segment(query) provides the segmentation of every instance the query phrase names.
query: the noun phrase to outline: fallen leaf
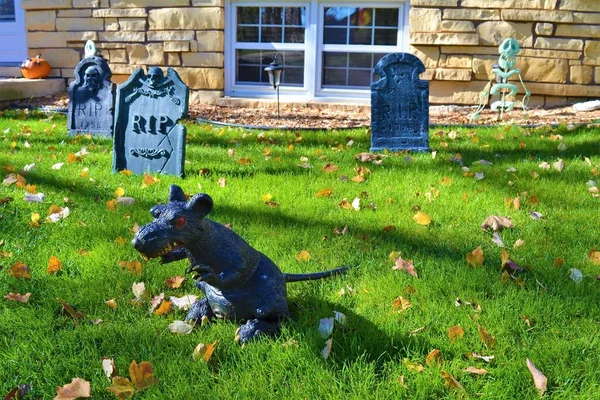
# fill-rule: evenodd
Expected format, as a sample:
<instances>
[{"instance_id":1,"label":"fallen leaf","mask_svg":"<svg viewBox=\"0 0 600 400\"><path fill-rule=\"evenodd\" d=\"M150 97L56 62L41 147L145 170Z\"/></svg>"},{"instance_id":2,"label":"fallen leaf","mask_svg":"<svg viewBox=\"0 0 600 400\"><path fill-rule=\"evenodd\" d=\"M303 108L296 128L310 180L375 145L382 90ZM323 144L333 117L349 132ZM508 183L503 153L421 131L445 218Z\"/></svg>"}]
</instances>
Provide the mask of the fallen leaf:
<instances>
[{"instance_id":1,"label":"fallen leaf","mask_svg":"<svg viewBox=\"0 0 600 400\"><path fill-rule=\"evenodd\" d=\"M296 253L295 259L299 261L306 262L310 260L311 258L311 254L306 250L301 250L297 255Z\"/></svg>"},{"instance_id":2,"label":"fallen leaf","mask_svg":"<svg viewBox=\"0 0 600 400\"><path fill-rule=\"evenodd\" d=\"M418 279L418 275L416 271L412 260L407 261L399 257L395 260L395 265L391 268L394 270L401 270L406 272L410 275Z\"/></svg>"},{"instance_id":3,"label":"fallen leaf","mask_svg":"<svg viewBox=\"0 0 600 400\"><path fill-rule=\"evenodd\" d=\"M106 301L105 302L109 308L113 309L111 310L116 310L117 308L116 298L115 300L114 298Z\"/></svg>"},{"instance_id":4,"label":"fallen leaf","mask_svg":"<svg viewBox=\"0 0 600 400\"><path fill-rule=\"evenodd\" d=\"M333 310L335 321L336 322L342 326L346 324L347 319L346 315L340 312Z\"/></svg>"},{"instance_id":5,"label":"fallen leaf","mask_svg":"<svg viewBox=\"0 0 600 400\"><path fill-rule=\"evenodd\" d=\"M126 170L121 170L119 173L125 176L132 176L133 172L129 170L125 169Z\"/></svg>"},{"instance_id":6,"label":"fallen leaf","mask_svg":"<svg viewBox=\"0 0 600 400\"><path fill-rule=\"evenodd\" d=\"M570 268L570 273L569 277L576 283L580 283L583 279L583 274L579 269L573 268L571 270Z\"/></svg>"},{"instance_id":7,"label":"fallen leaf","mask_svg":"<svg viewBox=\"0 0 600 400\"><path fill-rule=\"evenodd\" d=\"M175 277L167 278L165 281L166 286L171 289L173 289L180 288L185 279L184 277L178 276L173 276Z\"/></svg>"},{"instance_id":8,"label":"fallen leaf","mask_svg":"<svg viewBox=\"0 0 600 400\"><path fill-rule=\"evenodd\" d=\"M471 252L467 253L466 258L467 263L470 265L474 267L478 267L483 265L484 259L484 255L483 250L481 246L479 246Z\"/></svg>"},{"instance_id":9,"label":"fallen leaf","mask_svg":"<svg viewBox=\"0 0 600 400\"><path fill-rule=\"evenodd\" d=\"M398 378L398 383L406 390L410 389L409 388L406 384L405 381L405 377L404 375L400 375Z\"/></svg>"},{"instance_id":10,"label":"fallen leaf","mask_svg":"<svg viewBox=\"0 0 600 400\"><path fill-rule=\"evenodd\" d=\"M505 247L502 237L500 236L498 232L494 232L492 236L492 242L496 244L499 247Z\"/></svg>"},{"instance_id":11,"label":"fallen leaf","mask_svg":"<svg viewBox=\"0 0 600 400\"><path fill-rule=\"evenodd\" d=\"M484 173L475 173L474 177L476 181L477 180L483 180L485 177Z\"/></svg>"},{"instance_id":12,"label":"fallen leaf","mask_svg":"<svg viewBox=\"0 0 600 400\"><path fill-rule=\"evenodd\" d=\"M111 385L106 389L109 391L121 400L126 400L133 396L134 392L135 392L135 388L133 384L129 379L117 376L112 378Z\"/></svg>"},{"instance_id":13,"label":"fallen leaf","mask_svg":"<svg viewBox=\"0 0 600 400\"><path fill-rule=\"evenodd\" d=\"M273 197L270 193L268 193L262 196L262 200L264 203L268 203L272 201Z\"/></svg>"},{"instance_id":14,"label":"fallen leaf","mask_svg":"<svg viewBox=\"0 0 600 400\"><path fill-rule=\"evenodd\" d=\"M541 213L533 211L530 212L530 217L534 220L538 220L544 217L543 216Z\"/></svg>"},{"instance_id":15,"label":"fallen leaf","mask_svg":"<svg viewBox=\"0 0 600 400\"><path fill-rule=\"evenodd\" d=\"M451 341L455 341L458 338L463 338L464 336L464 332L461 326L462 325L457 325L448 328L447 331L448 336Z\"/></svg>"},{"instance_id":16,"label":"fallen leaf","mask_svg":"<svg viewBox=\"0 0 600 400\"><path fill-rule=\"evenodd\" d=\"M223 188L226 186L226 178L219 178L217 184L218 182L218 187L219 185L222 189Z\"/></svg>"},{"instance_id":17,"label":"fallen leaf","mask_svg":"<svg viewBox=\"0 0 600 400\"><path fill-rule=\"evenodd\" d=\"M475 352L471 352L473 353L468 353L467 356L474 359L479 359L489 363L496 357L494 356L483 356Z\"/></svg>"},{"instance_id":18,"label":"fallen leaf","mask_svg":"<svg viewBox=\"0 0 600 400\"><path fill-rule=\"evenodd\" d=\"M106 201L106 206L108 209L108 210L113 212L116 211L117 207L117 200L113 199L113 200Z\"/></svg>"},{"instance_id":19,"label":"fallen leaf","mask_svg":"<svg viewBox=\"0 0 600 400\"><path fill-rule=\"evenodd\" d=\"M514 227L514 225L510 219L504 217L494 216L488 216L481 225L481 230L486 230L491 228L494 231L498 231L504 228L510 229Z\"/></svg>"},{"instance_id":20,"label":"fallen leaf","mask_svg":"<svg viewBox=\"0 0 600 400\"><path fill-rule=\"evenodd\" d=\"M378 154L366 153L359 153L354 157L358 160L362 162L370 162L379 160L383 157L382 156Z\"/></svg>"},{"instance_id":21,"label":"fallen leaf","mask_svg":"<svg viewBox=\"0 0 600 400\"><path fill-rule=\"evenodd\" d=\"M331 335L333 331L335 318L324 318L319 321L319 323L318 330L321 336L325 339L329 338Z\"/></svg>"},{"instance_id":22,"label":"fallen leaf","mask_svg":"<svg viewBox=\"0 0 600 400\"><path fill-rule=\"evenodd\" d=\"M441 355L441 351L438 349L433 349L426 357L426 363L428 366L432 366L434 364L442 364L443 360Z\"/></svg>"},{"instance_id":23,"label":"fallen leaf","mask_svg":"<svg viewBox=\"0 0 600 400\"><path fill-rule=\"evenodd\" d=\"M425 368L424 366L417 362L413 362L409 360L405 357L402 362L407 368L409 371L416 372L422 372L426 369Z\"/></svg>"},{"instance_id":24,"label":"fallen leaf","mask_svg":"<svg viewBox=\"0 0 600 400\"><path fill-rule=\"evenodd\" d=\"M8 293L10 294L4 296L4 298L10 301L14 301L23 303L27 303L31 295L31 293L27 293L23 295L19 293Z\"/></svg>"},{"instance_id":25,"label":"fallen leaf","mask_svg":"<svg viewBox=\"0 0 600 400\"><path fill-rule=\"evenodd\" d=\"M475 375L485 375L489 372L487 370L480 368L473 367L469 367L464 370L464 371Z\"/></svg>"},{"instance_id":26,"label":"fallen leaf","mask_svg":"<svg viewBox=\"0 0 600 400\"><path fill-rule=\"evenodd\" d=\"M526 364L531 374L536 388L540 396L543 396L547 389L547 379L541 371L539 371L530 359L526 359Z\"/></svg>"},{"instance_id":27,"label":"fallen leaf","mask_svg":"<svg viewBox=\"0 0 600 400\"><path fill-rule=\"evenodd\" d=\"M331 338L326 341L326 344L322 351L322 355L325 360L328 359L331 353L332 347L332 338Z\"/></svg>"},{"instance_id":28,"label":"fallen leaf","mask_svg":"<svg viewBox=\"0 0 600 400\"><path fill-rule=\"evenodd\" d=\"M351 204L352 208L356 211L360 211L360 198L355 198Z\"/></svg>"},{"instance_id":29,"label":"fallen leaf","mask_svg":"<svg viewBox=\"0 0 600 400\"><path fill-rule=\"evenodd\" d=\"M115 376L117 375L117 370L113 359L104 358L102 361L102 367L105 374L109 380Z\"/></svg>"},{"instance_id":30,"label":"fallen leaf","mask_svg":"<svg viewBox=\"0 0 600 400\"><path fill-rule=\"evenodd\" d=\"M168 329L173 333L184 334L186 335L191 333L193 329L193 326L189 324L184 321L177 320L172 323L168 325Z\"/></svg>"},{"instance_id":31,"label":"fallen leaf","mask_svg":"<svg viewBox=\"0 0 600 400\"><path fill-rule=\"evenodd\" d=\"M440 371L440 373L445 383L445 387L453 389L464 390L464 387L450 374L444 371Z\"/></svg>"},{"instance_id":32,"label":"fallen leaf","mask_svg":"<svg viewBox=\"0 0 600 400\"><path fill-rule=\"evenodd\" d=\"M170 296L169 299L174 307L178 309L186 311L196 302L197 298L195 295L187 295L179 298L174 296Z\"/></svg>"},{"instance_id":33,"label":"fallen leaf","mask_svg":"<svg viewBox=\"0 0 600 400\"><path fill-rule=\"evenodd\" d=\"M51 275L62 270L62 264L60 260L55 256L53 256L49 259L47 271Z\"/></svg>"},{"instance_id":34,"label":"fallen leaf","mask_svg":"<svg viewBox=\"0 0 600 400\"><path fill-rule=\"evenodd\" d=\"M136 202L134 198L130 197L118 197L116 200L117 204L120 205L124 205L128 206L136 204L134 203Z\"/></svg>"},{"instance_id":35,"label":"fallen leaf","mask_svg":"<svg viewBox=\"0 0 600 400\"><path fill-rule=\"evenodd\" d=\"M24 399L27 394L31 391L32 386L28 384L21 384L16 387L9 392L4 398L4 400L20 400Z\"/></svg>"},{"instance_id":36,"label":"fallen leaf","mask_svg":"<svg viewBox=\"0 0 600 400\"><path fill-rule=\"evenodd\" d=\"M589 251L587 255L588 256L588 260L592 262L592 263L596 265L600 265L600 251L595 250L597 249L593 249Z\"/></svg>"},{"instance_id":37,"label":"fallen leaf","mask_svg":"<svg viewBox=\"0 0 600 400\"><path fill-rule=\"evenodd\" d=\"M549 170L550 168L550 164L547 162L543 162L539 164L538 167L545 170Z\"/></svg>"},{"instance_id":38,"label":"fallen leaf","mask_svg":"<svg viewBox=\"0 0 600 400\"><path fill-rule=\"evenodd\" d=\"M173 310L172 305L172 303L168 301L163 301L159 307L155 310L155 314L160 316L163 315L164 315L172 311Z\"/></svg>"},{"instance_id":39,"label":"fallen leaf","mask_svg":"<svg viewBox=\"0 0 600 400\"><path fill-rule=\"evenodd\" d=\"M323 166L322 171L325 173L331 173L335 172L340 168L336 165L331 163L328 163Z\"/></svg>"},{"instance_id":40,"label":"fallen leaf","mask_svg":"<svg viewBox=\"0 0 600 400\"><path fill-rule=\"evenodd\" d=\"M147 171L144 175L142 182L142 188L145 188L153 185L161 181L159 180L161 179L152 177Z\"/></svg>"},{"instance_id":41,"label":"fallen leaf","mask_svg":"<svg viewBox=\"0 0 600 400\"><path fill-rule=\"evenodd\" d=\"M7 271L7 273L18 279L24 278L27 279L31 279L30 268L26 265L23 263L19 261L18 261L10 267Z\"/></svg>"},{"instance_id":42,"label":"fallen leaf","mask_svg":"<svg viewBox=\"0 0 600 400\"><path fill-rule=\"evenodd\" d=\"M248 165L252 163L251 159L247 158L241 158L237 160L237 163L244 166Z\"/></svg>"},{"instance_id":43,"label":"fallen leaf","mask_svg":"<svg viewBox=\"0 0 600 400\"><path fill-rule=\"evenodd\" d=\"M419 224L425 226L429 225L431 223L431 219L428 215L423 212L419 211L413 216L413 220L417 222Z\"/></svg>"},{"instance_id":44,"label":"fallen leaf","mask_svg":"<svg viewBox=\"0 0 600 400\"><path fill-rule=\"evenodd\" d=\"M142 266L141 262L136 260L137 261L128 261L130 262L124 261L120 261L120 265L122 269L126 269L135 274L140 275L142 271Z\"/></svg>"},{"instance_id":45,"label":"fallen leaf","mask_svg":"<svg viewBox=\"0 0 600 400\"><path fill-rule=\"evenodd\" d=\"M150 362L142 362L138 365L135 360L130 364L129 371L130 377L133 384L136 390L141 390L158 383L158 379L153 377L153 370L152 366Z\"/></svg>"},{"instance_id":46,"label":"fallen leaf","mask_svg":"<svg viewBox=\"0 0 600 400\"><path fill-rule=\"evenodd\" d=\"M478 325L478 329L480 337L483 342L488 349L493 348L496 342L496 340L494 336L490 335L488 331L482 327Z\"/></svg>"},{"instance_id":47,"label":"fallen leaf","mask_svg":"<svg viewBox=\"0 0 600 400\"><path fill-rule=\"evenodd\" d=\"M71 400L79 398L89 398L91 395L91 388L90 383L82 379L78 378L74 378L70 384L67 384L62 387L56 387L57 395L53 400Z\"/></svg>"},{"instance_id":48,"label":"fallen leaf","mask_svg":"<svg viewBox=\"0 0 600 400\"><path fill-rule=\"evenodd\" d=\"M560 172L565 168L565 164L563 160L561 159L559 159L559 160L553 163L552 165L554 169Z\"/></svg>"},{"instance_id":49,"label":"fallen leaf","mask_svg":"<svg viewBox=\"0 0 600 400\"><path fill-rule=\"evenodd\" d=\"M149 312L152 313L159 305L163 300L165 296L164 293L160 293L160 294L151 299L150 302L151 306Z\"/></svg>"},{"instance_id":50,"label":"fallen leaf","mask_svg":"<svg viewBox=\"0 0 600 400\"><path fill-rule=\"evenodd\" d=\"M343 200L338 203L338 206L345 209L352 209L352 205L351 204L348 200L349 199L345 198Z\"/></svg>"},{"instance_id":51,"label":"fallen leaf","mask_svg":"<svg viewBox=\"0 0 600 400\"><path fill-rule=\"evenodd\" d=\"M65 301L59 298L56 298L58 302L62 304L62 309L70 315L73 319L75 324L77 324L77 320L80 319L84 318L84 314L80 311L75 311L74 307Z\"/></svg>"},{"instance_id":52,"label":"fallen leaf","mask_svg":"<svg viewBox=\"0 0 600 400\"><path fill-rule=\"evenodd\" d=\"M526 242L521 239L517 239L514 244L513 247L513 248L517 248L523 246L525 243Z\"/></svg>"},{"instance_id":53,"label":"fallen leaf","mask_svg":"<svg viewBox=\"0 0 600 400\"><path fill-rule=\"evenodd\" d=\"M326 197L330 197L332 194L332 189L330 188L325 188L327 189L323 189L316 193L316 197L319 198Z\"/></svg>"},{"instance_id":54,"label":"fallen leaf","mask_svg":"<svg viewBox=\"0 0 600 400\"><path fill-rule=\"evenodd\" d=\"M44 201L45 199L45 194L40 192L40 193L33 194L28 192L26 192L25 195L24 200L28 202L35 202L40 203Z\"/></svg>"},{"instance_id":55,"label":"fallen leaf","mask_svg":"<svg viewBox=\"0 0 600 400\"><path fill-rule=\"evenodd\" d=\"M413 330L409 332L409 337L412 336L416 336L416 335L421 333L425 331L427 327L428 326L424 326Z\"/></svg>"},{"instance_id":56,"label":"fallen leaf","mask_svg":"<svg viewBox=\"0 0 600 400\"><path fill-rule=\"evenodd\" d=\"M206 363L208 363L212 357L213 354L217 343L217 341L213 342L213 343L206 345L203 343L198 344L193 353L193 359L196 360L201 357Z\"/></svg>"},{"instance_id":57,"label":"fallen leaf","mask_svg":"<svg viewBox=\"0 0 600 400\"><path fill-rule=\"evenodd\" d=\"M52 165L51 169L54 170L60 170L64 164L65 163L57 163L53 165Z\"/></svg>"},{"instance_id":58,"label":"fallen leaf","mask_svg":"<svg viewBox=\"0 0 600 400\"><path fill-rule=\"evenodd\" d=\"M401 296L399 296L393 301L392 306L393 308L398 310L400 312L404 311L410 308L412 305L407 299Z\"/></svg>"}]
</instances>

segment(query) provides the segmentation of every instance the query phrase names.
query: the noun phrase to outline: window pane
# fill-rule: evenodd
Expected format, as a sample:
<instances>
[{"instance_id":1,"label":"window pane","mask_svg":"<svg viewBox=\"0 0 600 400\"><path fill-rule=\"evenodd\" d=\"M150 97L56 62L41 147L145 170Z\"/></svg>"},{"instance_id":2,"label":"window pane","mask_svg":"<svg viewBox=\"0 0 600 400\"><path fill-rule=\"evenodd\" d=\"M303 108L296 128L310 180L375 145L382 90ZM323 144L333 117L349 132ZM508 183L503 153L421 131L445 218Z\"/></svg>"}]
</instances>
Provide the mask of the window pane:
<instances>
[{"instance_id":1,"label":"window pane","mask_svg":"<svg viewBox=\"0 0 600 400\"><path fill-rule=\"evenodd\" d=\"M372 53L350 53L349 56L349 68L365 68L369 69L372 65Z\"/></svg>"},{"instance_id":2,"label":"window pane","mask_svg":"<svg viewBox=\"0 0 600 400\"><path fill-rule=\"evenodd\" d=\"M350 28L350 37L349 44L364 45L372 45L372 35L373 31L372 29L358 28Z\"/></svg>"},{"instance_id":3,"label":"window pane","mask_svg":"<svg viewBox=\"0 0 600 400\"><path fill-rule=\"evenodd\" d=\"M303 85L304 81L304 68L294 68L296 67L290 68L289 67L284 70L282 83L285 84Z\"/></svg>"},{"instance_id":4,"label":"window pane","mask_svg":"<svg viewBox=\"0 0 600 400\"><path fill-rule=\"evenodd\" d=\"M14 0L0 0L0 22L16 22L15 9L15 5Z\"/></svg>"},{"instance_id":5,"label":"window pane","mask_svg":"<svg viewBox=\"0 0 600 400\"><path fill-rule=\"evenodd\" d=\"M264 25L261 29L261 42L264 43L269 43L273 42L280 43L282 42L282 28L280 27L264 27Z\"/></svg>"},{"instance_id":6,"label":"window pane","mask_svg":"<svg viewBox=\"0 0 600 400\"><path fill-rule=\"evenodd\" d=\"M258 27L252 27L242 26L237 28L237 42L259 42L259 32Z\"/></svg>"},{"instance_id":7,"label":"window pane","mask_svg":"<svg viewBox=\"0 0 600 400\"><path fill-rule=\"evenodd\" d=\"M325 67L346 67L347 63L348 53L328 52L323 52L323 63Z\"/></svg>"},{"instance_id":8,"label":"window pane","mask_svg":"<svg viewBox=\"0 0 600 400\"><path fill-rule=\"evenodd\" d=\"M374 42L375 45L387 45L396 46L398 37L398 30L394 29L375 29L375 33Z\"/></svg>"},{"instance_id":9,"label":"window pane","mask_svg":"<svg viewBox=\"0 0 600 400\"><path fill-rule=\"evenodd\" d=\"M348 86L369 87L371 82L372 74L370 70L362 69L352 70L352 69L348 71Z\"/></svg>"},{"instance_id":10,"label":"window pane","mask_svg":"<svg viewBox=\"0 0 600 400\"><path fill-rule=\"evenodd\" d=\"M284 38L284 42L287 43L304 43L304 40L305 28L292 28L286 27L284 31L285 33Z\"/></svg>"},{"instance_id":11,"label":"window pane","mask_svg":"<svg viewBox=\"0 0 600 400\"><path fill-rule=\"evenodd\" d=\"M258 83L260 82L262 70L258 67L254 66L245 66L239 65L237 71L237 82Z\"/></svg>"},{"instance_id":12,"label":"window pane","mask_svg":"<svg viewBox=\"0 0 600 400\"><path fill-rule=\"evenodd\" d=\"M237 53L238 64L260 64L261 62L261 51L259 50L238 50Z\"/></svg>"},{"instance_id":13,"label":"window pane","mask_svg":"<svg viewBox=\"0 0 600 400\"><path fill-rule=\"evenodd\" d=\"M305 26L306 14L306 7L285 7L285 25L301 26Z\"/></svg>"},{"instance_id":14,"label":"window pane","mask_svg":"<svg viewBox=\"0 0 600 400\"><path fill-rule=\"evenodd\" d=\"M347 34L348 32L346 28L324 28L324 36L323 38L324 44L347 44Z\"/></svg>"},{"instance_id":15,"label":"window pane","mask_svg":"<svg viewBox=\"0 0 600 400\"><path fill-rule=\"evenodd\" d=\"M304 67L304 52L302 51L287 51L282 53L284 60L284 67Z\"/></svg>"},{"instance_id":16,"label":"window pane","mask_svg":"<svg viewBox=\"0 0 600 400\"><path fill-rule=\"evenodd\" d=\"M399 21L399 9L395 8L381 8L375 9L375 26L381 26L398 27Z\"/></svg>"},{"instance_id":17,"label":"window pane","mask_svg":"<svg viewBox=\"0 0 600 400\"><path fill-rule=\"evenodd\" d=\"M350 26L373 26L373 8L354 8L356 9L351 9L350 14Z\"/></svg>"},{"instance_id":18,"label":"window pane","mask_svg":"<svg viewBox=\"0 0 600 400\"><path fill-rule=\"evenodd\" d=\"M323 87L330 86L346 86L346 74L347 70L343 69L335 69L325 68L323 75Z\"/></svg>"},{"instance_id":19,"label":"window pane","mask_svg":"<svg viewBox=\"0 0 600 400\"><path fill-rule=\"evenodd\" d=\"M268 51L258 50L237 50L236 63L237 63L236 74L236 83L241 83L245 84L252 83L259 84L262 86L269 84L268 73L263 70L273 61L273 57L277 52L269 50ZM286 52L280 52L283 58L285 68L283 74L282 85L302 86L304 82L304 51L288 51ZM281 58L278 57L277 61L281 63Z\"/></svg>"},{"instance_id":20,"label":"window pane","mask_svg":"<svg viewBox=\"0 0 600 400\"><path fill-rule=\"evenodd\" d=\"M259 24L259 7L237 7L237 20L238 24Z\"/></svg>"},{"instance_id":21,"label":"window pane","mask_svg":"<svg viewBox=\"0 0 600 400\"><path fill-rule=\"evenodd\" d=\"M324 11L325 15L324 20L324 26L347 26L348 22L348 17L350 8L342 7L326 7Z\"/></svg>"},{"instance_id":22,"label":"window pane","mask_svg":"<svg viewBox=\"0 0 600 400\"><path fill-rule=\"evenodd\" d=\"M282 20L283 8L279 7L261 7L261 24L278 25L282 25Z\"/></svg>"}]
</instances>

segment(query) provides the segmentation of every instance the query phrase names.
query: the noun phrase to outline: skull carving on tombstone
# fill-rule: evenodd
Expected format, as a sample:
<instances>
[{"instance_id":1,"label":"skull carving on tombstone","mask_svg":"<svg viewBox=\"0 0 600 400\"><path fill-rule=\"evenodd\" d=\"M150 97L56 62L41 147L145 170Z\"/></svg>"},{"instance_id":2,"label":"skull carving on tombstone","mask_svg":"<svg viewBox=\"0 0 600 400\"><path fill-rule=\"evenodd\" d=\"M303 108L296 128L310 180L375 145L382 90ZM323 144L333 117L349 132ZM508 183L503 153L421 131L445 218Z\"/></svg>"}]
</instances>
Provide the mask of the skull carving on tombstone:
<instances>
[{"instance_id":1,"label":"skull carving on tombstone","mask_svg":"<svg viewBox=\"0 0 600 400\"><path fill-rule=\"evenodd\" d=\"M94 65L87 68L84 73L84 82L83 87L84 87L91 92L97 92L101 88L102 82L102 78L100 70L97 66Z\"/></svg>"},{"instance_id":2,"label":"skull carving on tombstone","mask_svg":"<svg viewBox=\"0 0 600 400\"><path fill-rule=\"evenodd\" d=\"M152 67L148 70L147 81L147 85L151 88L155 89L161 84L164 79L164 74L161 68L157 67Z\"/></svg>"}]
</instances>

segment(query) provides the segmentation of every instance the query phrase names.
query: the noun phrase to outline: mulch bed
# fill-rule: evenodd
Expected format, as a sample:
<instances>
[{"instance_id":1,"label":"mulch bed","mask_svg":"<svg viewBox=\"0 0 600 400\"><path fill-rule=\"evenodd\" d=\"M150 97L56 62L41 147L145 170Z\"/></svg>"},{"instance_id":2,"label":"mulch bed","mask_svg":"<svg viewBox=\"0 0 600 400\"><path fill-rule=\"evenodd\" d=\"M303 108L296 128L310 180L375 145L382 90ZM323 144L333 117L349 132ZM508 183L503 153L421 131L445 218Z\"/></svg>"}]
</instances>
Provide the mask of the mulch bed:
<instances>
[{"instance_id":1,"label":"mulch bed","mask_svg":"<svg viewBox=\"0 0 600 400\"><path fill-rule=\"evenodd\" d=\"M307 106L296 106L282 104L279 119L275 107L258 108L230 107L200 104L191 104L190 109L190 117L194 119L199 118L208 121L248 126L320 129L334 129L364 127L370 126L370 112L367 106L339 106L324 104L311 104ZM515 110L505 115L503 121L497 121L498 114L485 109L477 123L482 125L509 124L539 125L550 124L590 124L600 120L600 110L585 112L575 112L572 106L547 110L541 109L530 109L526 117L521 110ZM445 106L432 106L430 113L430 125L474 124L467 116L473 111L475 107ZM0 108L8 106L23 108L35 108L44 107L52 109L67 109L69 100L67 94L61 94L56 96L0 103Z\"/></svg>"}]
</instances>

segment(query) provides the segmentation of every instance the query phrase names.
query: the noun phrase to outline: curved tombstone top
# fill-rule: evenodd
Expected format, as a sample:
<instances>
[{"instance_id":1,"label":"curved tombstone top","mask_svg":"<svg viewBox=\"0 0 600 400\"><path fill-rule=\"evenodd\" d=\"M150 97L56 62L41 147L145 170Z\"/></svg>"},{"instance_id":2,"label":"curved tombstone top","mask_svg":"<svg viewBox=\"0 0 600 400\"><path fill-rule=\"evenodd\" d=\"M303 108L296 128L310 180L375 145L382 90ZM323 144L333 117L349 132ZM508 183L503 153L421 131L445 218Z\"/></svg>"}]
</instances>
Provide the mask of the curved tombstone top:
<instances>
[{"instance_id":1,"label":"curved tombstone top","mask_svg":"<svg viewBox=\"0 0 600 400\"><path fill-rule=\"evenodd\" d=\"M371 83L372 90L385 87L388 77L395 77L396 80L404 79L409 76L406 76L407 70L411 73L410 79L413 81L420 81L420 74L426 71L426 69L422 61L417 57L408 53L392 53L383 57L377 64L374 69L375 74L381 75L378 81Z\"/></svg>"}]
</instances>

